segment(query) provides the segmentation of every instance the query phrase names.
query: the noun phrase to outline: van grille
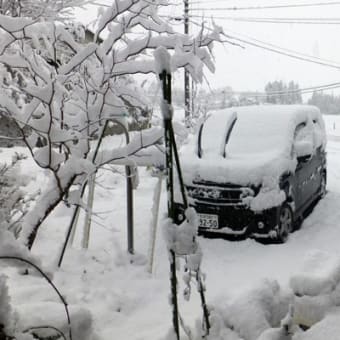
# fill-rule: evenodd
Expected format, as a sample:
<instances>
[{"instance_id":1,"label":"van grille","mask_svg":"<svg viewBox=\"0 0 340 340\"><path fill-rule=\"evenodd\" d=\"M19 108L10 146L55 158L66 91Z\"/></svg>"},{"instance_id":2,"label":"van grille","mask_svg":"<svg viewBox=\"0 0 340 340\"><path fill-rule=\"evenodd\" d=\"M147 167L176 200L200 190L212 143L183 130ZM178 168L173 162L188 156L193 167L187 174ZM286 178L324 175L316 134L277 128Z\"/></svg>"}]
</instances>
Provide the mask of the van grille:
<instances>
[{"instance_id":1,"label":"van grille","mask_svg":"<svg viewBox=\"0 0 340 340\"><path fill-rule=\"evenodd\" d=\"M195 202L210 205L223 205L221 206L230 205L235 205L244 206L242 200L244 196L250 189L246 187L238 186L234 186L203 185L202 184L195 186L187 186L188 196L194 200Z\"/></svg>"}]
</instances>

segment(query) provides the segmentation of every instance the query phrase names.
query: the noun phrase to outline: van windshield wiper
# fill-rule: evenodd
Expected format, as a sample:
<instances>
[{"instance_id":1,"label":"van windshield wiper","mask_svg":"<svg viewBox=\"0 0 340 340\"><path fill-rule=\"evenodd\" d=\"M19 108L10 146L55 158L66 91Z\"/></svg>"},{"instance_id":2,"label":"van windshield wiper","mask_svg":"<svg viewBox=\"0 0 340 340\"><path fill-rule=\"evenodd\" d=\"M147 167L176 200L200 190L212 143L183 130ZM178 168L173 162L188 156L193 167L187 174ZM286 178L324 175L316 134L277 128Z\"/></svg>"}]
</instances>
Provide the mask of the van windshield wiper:
<instances>
[{"instance_id":1,"label":"van windshield wiper","mask_svg":"<svg viewBox=\"0 0 340 340\"><path fill-rule=\"evenodd\" d=\"M204 122L203 122L200 127L198 135L198 146L197 153L199 158L202 158L202 147L201 142L202 136L202 132L204 124Z\"/></svg>"},{"instance_id":2,"label":"van windshield wiper","mask_svg":"<svg viewBox=\"0 0 340 340\"><path fill-rule=\"evenodd\" d=\"M226 135L224 147L223 154L224 159L226 156L226 150L227 144L230 138L231 133L237 120L237 116L235 112L235 115L229 127L228 131Z\"/></svg>"}]
</instances>

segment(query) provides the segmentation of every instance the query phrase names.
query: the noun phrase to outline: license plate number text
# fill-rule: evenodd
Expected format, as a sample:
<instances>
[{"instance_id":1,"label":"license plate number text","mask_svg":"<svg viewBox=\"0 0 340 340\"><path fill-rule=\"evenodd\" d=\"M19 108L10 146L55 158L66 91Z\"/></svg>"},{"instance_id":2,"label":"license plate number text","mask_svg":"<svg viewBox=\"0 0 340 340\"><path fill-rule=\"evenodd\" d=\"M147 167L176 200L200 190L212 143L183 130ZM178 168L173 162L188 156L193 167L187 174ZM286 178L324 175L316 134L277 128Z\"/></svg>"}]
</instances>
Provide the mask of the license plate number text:
<instances>
[{"instance_id":1,"label":"license plate number text","mask_svg":"<svg viewBox=\"0 0 340 340\"><path fill-rule=\"evenodd\" d=\"M199 228L217 229L219 227L218 222L218 215L210 214L198 214L199 220Z\"/></svg>"}]
</instances>

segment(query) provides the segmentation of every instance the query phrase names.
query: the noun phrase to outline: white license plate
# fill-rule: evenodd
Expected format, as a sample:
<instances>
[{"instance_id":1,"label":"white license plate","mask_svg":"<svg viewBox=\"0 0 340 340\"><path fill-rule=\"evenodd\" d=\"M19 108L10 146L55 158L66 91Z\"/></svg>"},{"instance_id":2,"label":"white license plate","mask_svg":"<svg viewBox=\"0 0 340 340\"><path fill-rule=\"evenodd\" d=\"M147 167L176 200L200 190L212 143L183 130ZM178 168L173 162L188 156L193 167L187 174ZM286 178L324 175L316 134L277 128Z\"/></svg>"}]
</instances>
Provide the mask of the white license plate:
<instances>
[{"instance_id":1,"label":"white license plate","mask_svg":"<svg viewBox=\"0 0 340 340\"><path fill-rule=\"evenodd\" d=\"M203 228L216 229L219 227L218 220L218 215L210 214L198 214L199 220L199 228Z\"/></svg>"}]
</instances>

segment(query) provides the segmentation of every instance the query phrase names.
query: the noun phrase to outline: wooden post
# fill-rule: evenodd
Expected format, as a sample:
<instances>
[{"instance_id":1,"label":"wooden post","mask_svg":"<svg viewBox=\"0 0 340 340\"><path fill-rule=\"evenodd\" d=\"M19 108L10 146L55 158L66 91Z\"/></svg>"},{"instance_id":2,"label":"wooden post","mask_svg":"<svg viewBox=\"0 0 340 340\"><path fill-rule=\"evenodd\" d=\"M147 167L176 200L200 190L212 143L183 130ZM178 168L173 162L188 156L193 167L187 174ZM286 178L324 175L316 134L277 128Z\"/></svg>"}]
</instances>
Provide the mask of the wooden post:
<instances>
[{"instance_id":1,"label":"wooden post","mask_svg":"<svg viewBox=\"0 0 340 340\"><path fill-rule=\"evenodd\" d=\"M156 241L157 227L159 211L161 192L163 176L162 172L161 171L157 174L158 179L155 190L153 200L152 214L152 218L150 234L149 260L148 263L148 271L151 275L153 268L153 264L155 247Z\"/></svg>"},{"instance_id":2,"label":"wooden post","mask_svg":"<svg viewBox=\"0 0 340 340\"><path fill-rule=\"evenodd\" d=\"M96 174L92 174L88 182L88 190L87 205L87 209L85 217L84 228L83 233L82 244L82 248L87 249L89 248L90 231L92 219L93 201L94 199L95 181Z\"/></svg>"}]
</instances>

